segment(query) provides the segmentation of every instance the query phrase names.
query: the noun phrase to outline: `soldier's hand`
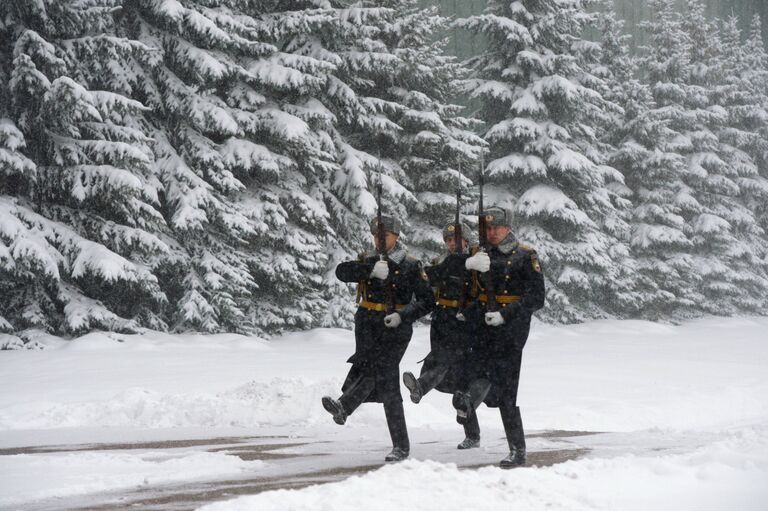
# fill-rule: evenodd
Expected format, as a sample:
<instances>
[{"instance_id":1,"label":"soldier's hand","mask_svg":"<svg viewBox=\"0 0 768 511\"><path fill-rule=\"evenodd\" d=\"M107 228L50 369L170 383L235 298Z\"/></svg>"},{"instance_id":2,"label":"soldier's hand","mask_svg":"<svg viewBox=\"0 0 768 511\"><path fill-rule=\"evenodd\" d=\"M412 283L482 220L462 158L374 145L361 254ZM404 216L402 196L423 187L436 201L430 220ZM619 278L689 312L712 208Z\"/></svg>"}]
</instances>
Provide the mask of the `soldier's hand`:
<instances>
[{"instance_id":1,"label":"soldier's hand","mask_svg":"<svg viewBox=\"0 0 768 511\"><path fill-rule=\"evenodd\" d=\"M490 268L490 259L487 253L483 252L479 252L466 260L465 265L466 269L478 271L482 273L487 272Z\"/></svg>"},{"instance_id":2,"label":"soldier's hand","mask_svg":"<svg viewBox=\"0 0 768 511\"><path fill-rule=\"evenodd\" d=\"M500 312L497 311L493 312L486 312L485 317L485 321L487 325L492 326L497 326L504 325L505 321Z\"/></svg>"},{"instance_id":3,"label":"soldier's hand","mask_svg":"<svg viewBox=\"0 0 768 511\"><path fill-rule=\"evenodd\" d=\"M389 271L388 263L384 260L380 260L376 262L370 275L371 278L376 278L381 280L385 280L388 277Z\"/></svg>"},{"instance_id":4,"label":"soldier's hand","mask_svg":"<svg viewBox=\"0 0 768 511\"><path fill-rule=\"evenodd\" d=\"M384 321L386 327L393 328L397 327L402 323L402 319L399 313L395 312L385 316Z\"/></svg>"}]
</instances>

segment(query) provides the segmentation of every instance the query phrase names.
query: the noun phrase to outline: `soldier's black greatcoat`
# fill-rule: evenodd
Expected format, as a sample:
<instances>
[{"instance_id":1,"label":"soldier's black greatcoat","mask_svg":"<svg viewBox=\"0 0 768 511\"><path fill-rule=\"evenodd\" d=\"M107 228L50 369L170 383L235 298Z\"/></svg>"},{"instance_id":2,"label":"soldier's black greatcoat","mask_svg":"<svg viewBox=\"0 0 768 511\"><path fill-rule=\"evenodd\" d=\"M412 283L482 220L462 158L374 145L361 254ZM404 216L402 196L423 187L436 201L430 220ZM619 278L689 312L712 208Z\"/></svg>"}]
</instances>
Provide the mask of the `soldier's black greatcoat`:
<instances>
[{"instance_id":1,"label":"soldier's black greatcoat","mask_svg":"<svg viewBox=\"0 0 768 511\"><path fill-rule=\"evenodd\" d=\"M469 382L466 361L471 350L473 339L473 322L468 319L460 321L456 316L460 309L465 309L472 299L470 295L471 281L471 273L464 268L468 255L464 254L447 253L437 259L425 270L429 278L430 284L435 290L435 308L433 312L430 333L430 352L425 359L421 371L421 378L435 371L448 370L435 387L438 391L450 393L466 388Z\"/></svg>"},{"instance_id":2,"label":"soldier's black greatcoat","mask_svg":"<svg viewBox=\"0 0 768 511\"><path fill-rule=\"evenodd\" d=\"M362 306L358 307L355 316L355 352L348 360L352 366L342 387L343 392L362 377L373 377L376 386L364 401L386 403L393 400L402 401L399 383L399 364L412 336L412 323L429 312L433 308L434 298L426 276L419 261L406 255L405 250L398 244L389 255L389 280L394 289L402 323L396 328L387 328L382 321L387 312L366 309ZM377 254L361 254L358 260L340 263L336 269L336 277L342 281L358 283L359 301L382 304L386 302L385 281L368 277L379 258Z\"/></svg>"},{"instance_id":3,"label":"soldier's black greatcoat","mask_svg":"<svg viewBox=\"0 0 768 511\"><path fill-rule=\"evenodd\" d=\"M545 292L544 280L536 253L532 248L519 244L511 234L498 246L490 248L489 253L494 289L500 301L510 301L497 305L506 323L499 326L487 326L483 318L488 306L482 300L485 291L485 274L476 274L481 299L477 302L481 313L476 323L479 329L477 343L478 347L473 351L472 366L476 377L485 378L491 382L491 389L484 402L490 407L515 407L520 374L522 351L528 337L532 313L544 306ZM515 302L513 298L503 297L520 297Z\"/></svg>"}]
</instances>

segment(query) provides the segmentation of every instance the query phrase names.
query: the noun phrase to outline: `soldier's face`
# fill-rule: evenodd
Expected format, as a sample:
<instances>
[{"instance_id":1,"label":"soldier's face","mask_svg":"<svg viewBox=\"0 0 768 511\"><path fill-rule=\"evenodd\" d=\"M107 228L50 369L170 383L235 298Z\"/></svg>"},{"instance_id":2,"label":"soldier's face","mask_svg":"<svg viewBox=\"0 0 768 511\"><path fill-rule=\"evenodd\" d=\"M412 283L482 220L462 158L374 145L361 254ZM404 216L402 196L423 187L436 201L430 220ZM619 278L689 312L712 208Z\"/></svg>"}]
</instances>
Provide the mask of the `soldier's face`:
<instances>
[{"instance_id":1,"label":"soldier's face","mask_svg":"<svg viewBox=\"0 0 768 511\"><path fill-rule=\"evenodd\" d=\"M385 234L385 250L390 251L395 245L399 236L391 232L387 231ZM380 250L378 238L375 234L374 236L374 243L377 250Z\"/></svg>"},{"instance_id":2,"label":"soldier's face","mask_svg":"<svg viewBox=\"0 0 768 511\"><path fill-rule=\"evenodd\" d=\"M495 246L501 243L506 237L510 233L511 229L509 226L489 225L486 228L486 235L489 243Z\"/></svg>"},{"instance_id":3,"label":"soldier's face","mask_svg":"<svg viewBox=\"0 0 768 511\"><path fill-rule=\"evenodd\" d=\"M455 252L456 248L455 237L451 236L452 237L449 237L444 240L448 249L449 252ZM463 239L461 239L462 250L466 249L467 244L467 240Z\"/></svg>"}]
</instances>

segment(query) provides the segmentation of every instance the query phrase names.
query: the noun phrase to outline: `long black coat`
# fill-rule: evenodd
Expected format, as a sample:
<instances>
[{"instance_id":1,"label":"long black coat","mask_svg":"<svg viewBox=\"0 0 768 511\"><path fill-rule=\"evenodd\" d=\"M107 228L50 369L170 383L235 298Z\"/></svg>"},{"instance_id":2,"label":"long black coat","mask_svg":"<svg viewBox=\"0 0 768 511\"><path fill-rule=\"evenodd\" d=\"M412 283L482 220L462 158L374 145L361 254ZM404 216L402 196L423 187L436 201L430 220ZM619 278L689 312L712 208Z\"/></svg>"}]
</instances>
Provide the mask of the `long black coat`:
<instances>
[{"instance_id":1,"label":"long black coat","mask_svg":"<svg viewBox=\"0 0 768 511\"><path fill-rule=\"evenodd\" d=\"M396 303L404 306L399 312L403 322L396 328L389 328L384 325L383 319L387 313L380 311L373 311L359 306L355 314L355 352L348 360L352 366L342 387L342 391L362 376L372 376L376 383L375 388L365 401L370 402L383 402L391 400L401 400L399 380L399 364L412 336L412 323L429 312L434 305L434 298L426 276L419 261L405 255L399 262L390 259L389 267L391 283L395 288ZM359 298L376 303L386 303L384 281L369 276L378 258L377 254L362 254L358 260L340 263L336 269L336 277L344 282L357 282Z\"/></svg>"},{"instance_id":2,"label":"long black coat","mask_svg":"<svg viewBox=\"0 0 768 511\"><path fill-rule=\"evenodd\" d=\"M479 309L475 323L478 329L477 348L473 351L472 370L475 376L488 378L492 385L491 390L485 400L486 405L493 407L499 406L503 398L513 405L516 401L520 370L522 351L528 339L532 314L544 306L545 294L544 280L537 254L532 248L519 244L513 238L489 250L494 289L497 296L519 296L521 300L507 304L500 304L498 309L505 321L503 325L494 327L486 325L484 317L487 307L482 301L477 301ZM475 273L480 294L485 294L485 274Z\"/></svg>"},{"instance_id":3,"label":"long black coat","mask_svg":"<svg viewBox=\"0 0 768 511\"><path fill-rule=\"evenodd\" d=\"M439 391L449 393L465 389L469 382L467 360L472 350L474 324L471 320L459 321L456 316L460 309L436 302L432 317L430 332L430 352L425 359L421 370L422 374L439 366L447 367L448 371L435 388ZM465 309L471 302L471 273L465 269L467 254L447 254L433 261L432 265L425 270L429 278L430 284L435 290L436 300L465 301L462 305Z\"/></svg>"}]
</instances>

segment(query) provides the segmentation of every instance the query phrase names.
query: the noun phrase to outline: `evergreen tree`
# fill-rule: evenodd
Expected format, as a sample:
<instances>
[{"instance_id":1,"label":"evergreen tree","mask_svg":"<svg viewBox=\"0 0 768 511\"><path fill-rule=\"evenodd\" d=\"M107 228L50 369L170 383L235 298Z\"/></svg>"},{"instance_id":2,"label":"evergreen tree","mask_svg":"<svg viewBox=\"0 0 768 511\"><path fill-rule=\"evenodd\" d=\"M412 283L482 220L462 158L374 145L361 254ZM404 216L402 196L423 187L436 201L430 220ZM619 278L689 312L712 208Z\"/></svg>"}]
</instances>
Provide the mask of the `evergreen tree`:
<instances>
[{"instance_id":1,"label":"evergreen tree","mask_svg":"<svg viewBox=\"0 0 768 511\"><path fill-rule=\"evenodd\" d=\"M585 64L591 58L583 53L592 48L578 37L589 20L581 0L563 1L518 0L511 2L490 2L485 14L458 21L458 26L484 34L489 42L487 51L471 61L476 71L476 77L467 82L470 95L483 101L482 117L489 127L485 134L492 158L487 167L490 182L488 202L515 209L518 236L541 252L548 280L548 317L562 321L575 321L607 315L605 308L616 292L612 279L621 272L619 266L626 253L612 229L619 218L608 183L622 181L621 174L607 165L593 125L615 108L600 95L601 81Z\"/></svg>"},{"instance_id":2,"label":"evergreen tree","mask_svg":"<svg viewBox=\"0 0 768 511\"><path fill-rule=\"evenodd\" d=\"M631 245L639 264L639 274L642 281L641 290L647 298L642 314L653 319L668 317L681 308L695 309L703 298L696 289L701 277L689 253L693 246L692 233L688 227L693 216L701 211L701 206L696 199L694 191L686 181L688 164L683 154L692 152L693 142L685 132L689 128L680 124L690 115L684 103L688 97L687 80L690 75L690 40L682 28L679 14L675 11L674 0L652 0L650 7L653 17L642 26L649 37L639 62L640 69L644 69L651 97L638 105L642 108L646 105L647 111L640 110L631 137L626 141L619 156L624 160L628 186L635 192Z\"/></svg>"},{"instance_id":3,"label":"evergreen tree","mask_svg":"<svg viewBox=\"0 0 768 511\"><path fill-rule=\"evenodd\" d=\"M601 92L605 99L622 107L620 111L615 111L597 127L606 155L607 163L617 169L625 177L643 171L636 167L649 163L637 159L649 157L649 152L637 141L653 130L653 120L647 115L652 101L649 90L637 77L637 63L629 49L630 36L624 33L624 22L617 18L613 0L605 0L601 3L596 27L600 30L600 40L598 56L593 65L595 76L602 80L604 88ZM653 294L648 292L651 284L639 271L639 266L629 248L632 234L633 199L634 193L624 181L615 181L607 184L617 214L610 225L610 230L622 243L622 251L616 255L621 258L620 270L613 276L615 292L611 310L619 316L637 317L646 306L654 300Z\"/></svg>"},{"instance_id":4,"label":"evergreen tree","mask_svg":"<svg viewBox=\"0 0 768 511\"><path fill-rule=\"evenodd\" d=\"M16 267L16 277L24 276L26 285L13 285L9 308L15 311L14 327L37 326L53 331L80 332L96 326L106 328L132 328L137 324L163 327L157 312L166 299L149 267L150 259L167 251L167 245L152 232L163 228L150 173L152 155L146 145L148 138L132 121L145 107L117 93L89 88L71 78L84 73L83 62L105 58L100 51L119 51L126 41L100 36L112 24L111 11L116 4L107 0L90 2L87 8L75 2L16 2L4 8L3 55L13 55L10 63L5 62L7 83L6 107L26 140L25 154L36 164L35 178L8 191L19 198L5 205L3 214L17 232L10 264ZM18 150L20 142L9 142ZM23 241L28 249L18 248Z\"/></svg>"},{"instance_id":5,"label":"evergreen tree","mask_svg":"<svg viewBox=\"0 0 768 511\"><path fill-rule=\"evenodd\" d=\"M699 0L686 0L682 26L691 41L689 96L686 102L690 113L678 122L692 142L691 152L687 155L689 180L701 207L699 212L692 219L694 248L692 252L693 260L703 280L698 290L705 296L698 306L708 313L727 314L742 310L759 308L766 291L765 269L762 260L763 247L756 247L750 242L763 236L752 211L743 202L739 180L752 178L757 174L755 165L744 160L745 153L732 145L734 131L729 129L730 96L741 87L734 87L731 65L723 56L722 42L715 24L706 20L703 3Z\"/></svg>"},{"instance_id":6,"label":"evergreen tree","mask_svg":"<svg viewBox=\"0 0 768 511\"><path fill-rule=\"evenodd\" d=\"M469 130L474 122L459 115L460 108L447 102L454 89L451 81L462 72L460 66L441 54L440 45L433 44L434 32L445 25L445 20L434 14L434 9L418 9L415 2L398 0L376 7L359 6L345 7L330 5L315 10L310 3L296 3L291 11L280 10L262 15L260 19L273 27L269 40L296 55L327 63L325 87L311 91L306 100L329 121L323 127L323 137L332 143L328 150L338 163L332 174L318 174L334 235L324 249L332 254L325 279L329 313L323 319L323 324L337 324L351 317L352 302L345 285L338 283L331 272L335 264L371 245L367 221L377 212L373 189L382 180L384 210L403 218L405 226L402 235L414 252L435 251L441 247L440 226L452 210L459 162L476 160L483 142Z\"/></svg>"},{"instance_id":7,"label":"evergreen tree","mask_svg":"<svg viewBox=\"0 0 768 511\"><path fill-rule=\"evenodd\" d=\"M733 234L738 241L733 246L729 246L726 253L733 252L735 247L741 247L740 252L733 255L737 262L734 266L742 273L738 280L738 285L743 295L737 304L739 310L762 310L765 306L766 255L768 251L768 226L765 222L766 203L768 203L768 182L760 170L765 168L765 157L768 152L768 110L768 88L768 62L760 33L759 17L753 21L747 44L743 46L737 18L731 16L722 26L723 53L722 68L723 80L715 101L727 111L727 124L717 133L727 157L733 180L738 186L740 207L727 213L736 216L731 222L734 227Z\"/></svg>"},{"instance_id":8,"label":"evergreen tree","mask_svg":"<svg viewBox=\"0 0 768 511\"><path fill-rule=\"evenodd\" d=\"M759 177L768 178L768 151L765 146L768 140L768 118L764 115L768 108L768 56L766 52L761 29L762 25L760 16L755 16L752 21L746 43L744 47L744 63L740 74L746 81L751 108L745 114L750 130L758 135L750 152L758 165ZM750 204L754 209L760 220L760 224L764 231L768 232L768 201L764 200L764 187L760 179L759 184L753 183L747 183L749 190Z\"/></svg>"}]
</instances>

